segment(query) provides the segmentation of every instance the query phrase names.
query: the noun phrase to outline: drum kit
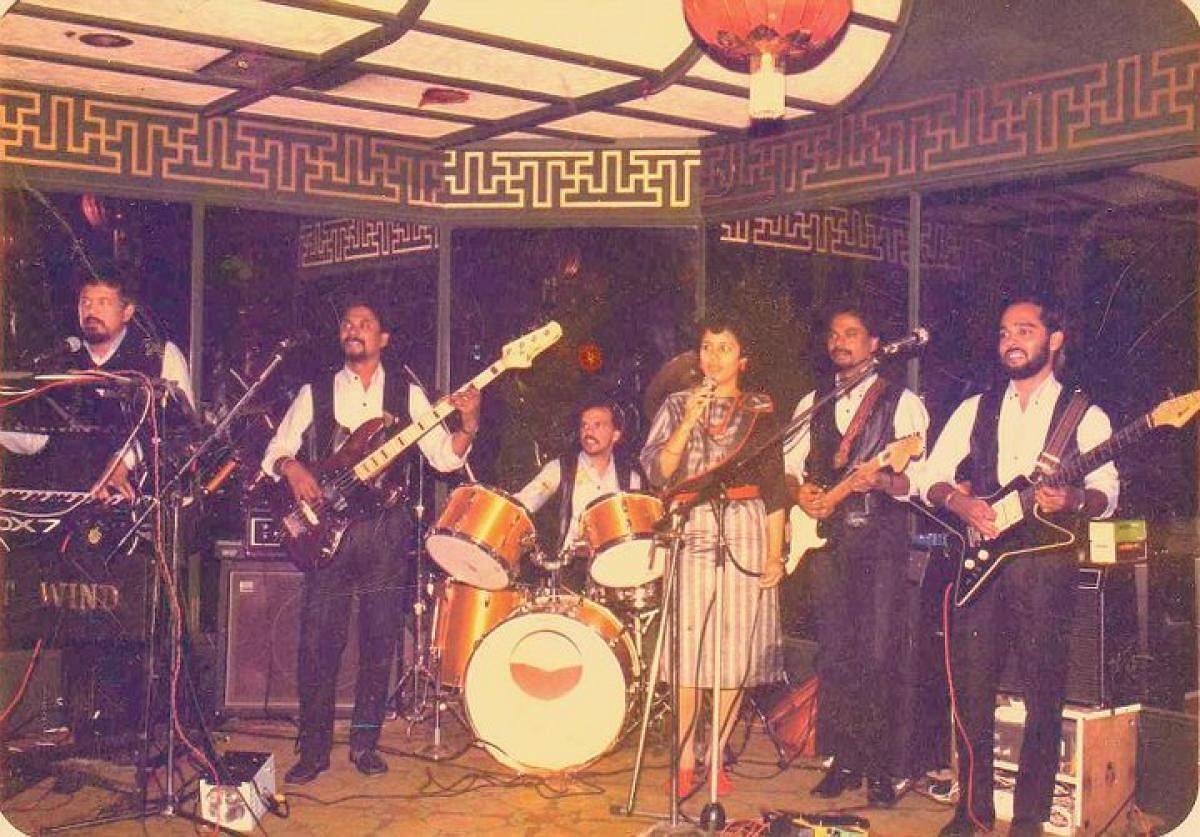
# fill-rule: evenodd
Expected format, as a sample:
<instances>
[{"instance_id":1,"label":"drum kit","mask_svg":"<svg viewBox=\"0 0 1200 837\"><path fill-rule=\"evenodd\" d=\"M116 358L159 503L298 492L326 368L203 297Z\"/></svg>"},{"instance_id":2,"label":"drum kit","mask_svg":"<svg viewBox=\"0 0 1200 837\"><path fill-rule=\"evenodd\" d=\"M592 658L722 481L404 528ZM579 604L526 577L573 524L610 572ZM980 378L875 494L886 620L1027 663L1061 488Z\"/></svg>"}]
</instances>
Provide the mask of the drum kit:
<instances>
[{"instance_id":1,"label":"drum kit","mask_svg":"<svg viewBox=\"0 0 1200 837\"><path fill-rule=\"evenodd\" d=\"M476 739L498 762L522 774L547 775L580 770L608 752L620 741L633 703L655 684L646 669L645 639L657 616L666 547L658 542L654 527L664 514L661 500L643 492L616 492L590 502L581 516L581 539L553 557L540 551L529 511L510 494L475 482L456 487L424 542L429 555L450 576L433 587L433 621L416 667L431 681L435 695L435 747L440 744L440 707L454 705ZM570 590L559 581L562 568L574 561L587 561L589 579L583 591ZM523 558L542 568L546 581L536 587L519 583Z\"/></svg>"}]
</instances>

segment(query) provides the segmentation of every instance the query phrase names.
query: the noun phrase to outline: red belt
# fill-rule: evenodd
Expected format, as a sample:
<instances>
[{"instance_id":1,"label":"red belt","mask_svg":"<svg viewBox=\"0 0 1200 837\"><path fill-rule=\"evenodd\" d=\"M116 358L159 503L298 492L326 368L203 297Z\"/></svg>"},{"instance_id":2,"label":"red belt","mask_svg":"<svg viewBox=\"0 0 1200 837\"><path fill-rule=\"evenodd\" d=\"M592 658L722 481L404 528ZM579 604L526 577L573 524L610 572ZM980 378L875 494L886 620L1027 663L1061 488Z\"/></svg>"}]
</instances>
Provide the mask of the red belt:
<instances>
[{"instance_id":1,"label":"red belt","mask_svg":"<svg viewBox=\"0 0 1200 837\"><path fill-rule=\"evenodd\" d=\"M725 495L728 500L738 501L755 499L761 496L758 485L743 485L733 486L725 490ZM677 502L684 503L690 503L696 499L698 495L697 492L684 491L678 494L674 498Z\"/></svg>"}]
</instances>

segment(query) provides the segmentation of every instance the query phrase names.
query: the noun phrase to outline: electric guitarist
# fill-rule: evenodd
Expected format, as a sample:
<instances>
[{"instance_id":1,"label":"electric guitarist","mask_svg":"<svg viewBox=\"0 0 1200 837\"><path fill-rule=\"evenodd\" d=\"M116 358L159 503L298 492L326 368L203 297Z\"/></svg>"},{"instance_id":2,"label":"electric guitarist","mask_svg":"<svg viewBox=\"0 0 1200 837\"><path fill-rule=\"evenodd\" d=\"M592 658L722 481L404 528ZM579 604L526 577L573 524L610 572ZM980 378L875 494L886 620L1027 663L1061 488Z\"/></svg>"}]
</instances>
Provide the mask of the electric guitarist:
<instances>
[{"instance_id":1,"label":"electric guitarist","mask_svg":"<svg viewBox=\"0 0 1200 837\"><path fill-rule=\"evenodd\" d=\"M811 793L822 798L835 798L848 790L858 790L866 777L868 803L887 807L895 802L893 779L903 768L894 740L900 725L894 692L906 579L909 510L892 496L908 497L908 477L888 469L864 467L897 440L915 435L922 442L928 426L928 413L915 394L872 374L850 390L829 401L811 417L810 428L785 455L785 471L801 483L795 497L805 515L818 520L828 546L810 557L820 652L818 656L817 746L820 753L833 756L833 763ZM832 392L836 379L849 379L865 367L880 348L879 334L868 313L859 307L835 308L827 322L826 347L835 372L797 405L796 415L809 411L818 396ZM835 488L848 479L849 496ZM799 542L798 526L791 536Z\"/></svg>"},{"instance_id":2,"label":"electric guitarist","mask_svg":"<svg viewBox=\"0 0 1200 837\"><path fill-rule=\"evenodd\" d=\"M951 626L951 670L964 737L958 736L960 787L964 789L954 819L941 830L942 837L962 837L991 826L994 819L992 752L996 680L1010 647L1017 654L1027 712L1014 800L1011 835L1041 834L1041 823L1049 818L1058 760L1069 629L1070 588L1074 578L1073 555L1065 551L1017 556L1008 562L968 605L954 610ZM1001 317L997 346L998 360L1007 381L994 390L966 399L951 416L925 464L919 486L928 504L946 509L986 539L995 538L1007 524L994 506L982 500L1018 477L1034 474L1041 458L1048 465L1102 445L1113 433L1104 411L1077 401L1054 374L1066 337L1060 308L1047 297L1021 296L1007 305ZM1038 485L1033 496L1039 513L1061 521L1110 516L1117 506L1119 486L1117 470L1110 462L1087 473L1080 484ZM1052 457L1041 456L1050 447Z\"/></svg>"},{"instance_id":3,"label":"electric guitarist","mask_svg":"<svg viewBox=\"0 0 1200 837\"><path fill-rule=\"evenodd\" d=\"M359 668L350 738L350 761L365 775L383 773L388 766L375 750L386 704L391 659L401 627L403 588L412 582L406 561L410 516L403 507L385 505L350 523L338 545L334 559L306 570L302 605L298 669L299 722L298 761L284 774L287 783L308 783L328 768L333 738L336 674L346 640L353 596L358 596ZM321 486L309 466L297 459L307 438L311 462L328 457L339 438L338 427L353 431L366 422L390 413L404 424L431 409L423 393L395 368L385 368L380 354L391 338L374 305L356 301L345 307L338 329L345 363L335 374L321 376L301 389L267 447L262 464L263 473L286 480L295 500L317 506L321 498ZM461 416L461 428L453 432L438 424L417 442L421 452L438 471L449 472L461 467L479 428L481 394L471 387L448 397Z\"/></svg>"}]
</instances>

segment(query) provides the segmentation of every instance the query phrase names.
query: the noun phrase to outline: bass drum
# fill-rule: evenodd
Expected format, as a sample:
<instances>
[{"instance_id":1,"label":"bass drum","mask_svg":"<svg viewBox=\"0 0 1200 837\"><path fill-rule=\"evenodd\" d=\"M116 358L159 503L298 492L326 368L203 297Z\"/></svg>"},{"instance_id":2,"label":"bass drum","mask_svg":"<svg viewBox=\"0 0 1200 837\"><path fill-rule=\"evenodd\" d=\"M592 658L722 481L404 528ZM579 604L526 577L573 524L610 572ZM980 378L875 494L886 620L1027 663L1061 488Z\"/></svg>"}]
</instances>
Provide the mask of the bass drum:
<instances>
[{"instance_id":1,"label":"bass drum","mask_svg":"<svg viewBox=\"0 0 1200 837\"><path fill-rule=\"evenodd\" d=\"M469 722L478 740L496 760L521 774L547 775L581 769L610 750L616 744L626 716L628 699L639 665L633 643L619 621L607 608L580 597L540 601L497 626L477 645L467 668L462 698Z\"/></svg>"}]
</instances>

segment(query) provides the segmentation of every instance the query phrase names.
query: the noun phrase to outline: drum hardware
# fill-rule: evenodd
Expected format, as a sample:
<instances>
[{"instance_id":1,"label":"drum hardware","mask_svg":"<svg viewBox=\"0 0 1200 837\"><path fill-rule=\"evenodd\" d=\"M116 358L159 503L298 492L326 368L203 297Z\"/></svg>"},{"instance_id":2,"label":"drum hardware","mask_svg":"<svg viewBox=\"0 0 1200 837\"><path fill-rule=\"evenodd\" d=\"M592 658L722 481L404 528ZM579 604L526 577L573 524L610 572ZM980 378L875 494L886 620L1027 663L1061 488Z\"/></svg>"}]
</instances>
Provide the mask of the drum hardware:
<instances>
[{"instance_id":1,"label":"drum hardware","mask_svg":"<svg viewBox=\"0 0 1200 837\"><path fill-rule=\"evenodd\" d=\"M507 588L516 581L520 559L535 532L530 515L520 502L505 492L475 482L456 487L452 492L443 511L425 542L431 556L451 577L482 589L499 590Z\"/></svg>"}]
</instances>

